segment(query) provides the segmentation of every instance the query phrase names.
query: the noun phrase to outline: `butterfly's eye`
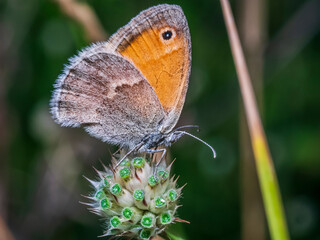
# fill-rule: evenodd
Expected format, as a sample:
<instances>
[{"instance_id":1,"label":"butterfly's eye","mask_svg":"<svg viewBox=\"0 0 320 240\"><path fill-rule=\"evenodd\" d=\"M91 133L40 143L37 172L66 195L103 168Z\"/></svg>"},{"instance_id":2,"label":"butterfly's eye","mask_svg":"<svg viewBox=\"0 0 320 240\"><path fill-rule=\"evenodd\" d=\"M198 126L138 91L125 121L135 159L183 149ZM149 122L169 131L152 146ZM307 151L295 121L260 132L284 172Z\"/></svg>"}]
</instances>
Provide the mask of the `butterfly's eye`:
<instances>
[{"instance_id":1,"label":"butterfly's eye","mask_svg":"<svg viewBox=\"0 0 320 240\"><path fill-rule=\"evenodd\" d=\"M169 40L170 38L171 40L172 34L173 36L172 31L168 30L166 31L163 33L162 34L162 38L165 40Z\"/></svg>"}]
</instances>

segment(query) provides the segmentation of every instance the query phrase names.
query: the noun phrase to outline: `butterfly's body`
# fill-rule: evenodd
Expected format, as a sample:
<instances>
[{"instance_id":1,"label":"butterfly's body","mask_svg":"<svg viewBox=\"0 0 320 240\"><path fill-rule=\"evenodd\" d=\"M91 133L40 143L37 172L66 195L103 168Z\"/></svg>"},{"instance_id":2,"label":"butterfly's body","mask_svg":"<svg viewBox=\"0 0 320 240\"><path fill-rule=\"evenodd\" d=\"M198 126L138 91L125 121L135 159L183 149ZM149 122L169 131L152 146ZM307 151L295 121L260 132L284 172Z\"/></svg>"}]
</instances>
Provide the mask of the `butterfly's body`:
<instances>
[{"instance_id":1,"label":"butterfly's body","mask_svg":"<svg viewBox=\"0 0 320 240\"><path fill-rule=\"evenodd\" d=\"M106 42L95 44L85 49L70 60L70 64L65 68L64 72L57 80L51 104L51 112L55 120L63 126L84 127L89 134L109 143L143 151L162 145L169 146L182 136L181 131L174 132L173 129L179 118L185 99L190 71L191 57L191 47L189 30L187 22L182 10L179 6L163 4L147 9L134 18L125 26L121 28Z\"/></svg>"}]
</instances>

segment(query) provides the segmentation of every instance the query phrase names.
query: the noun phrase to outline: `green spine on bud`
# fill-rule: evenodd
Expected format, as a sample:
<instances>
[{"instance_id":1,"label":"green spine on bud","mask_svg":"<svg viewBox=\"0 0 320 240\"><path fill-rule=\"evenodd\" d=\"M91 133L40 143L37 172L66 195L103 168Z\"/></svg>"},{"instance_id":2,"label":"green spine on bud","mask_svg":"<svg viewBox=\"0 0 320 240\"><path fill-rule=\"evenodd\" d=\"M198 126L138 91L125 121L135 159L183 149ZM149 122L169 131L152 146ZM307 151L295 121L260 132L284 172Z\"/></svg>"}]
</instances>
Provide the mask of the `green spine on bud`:
<instances>
[{"instance_id":1,"label":"green spine on bud","mask_svg":"<svg viewBox=\"0 0 320 240\"><path fill-rule=\"evenodd\" d=\"M118 216L113 216L110 220L110 224L112 228L117 228L121 223L121 221Z\"/></svg>"},{"instance_id":2,"label":"green spine on bud","mask_svg":"<svg viewBox=\"0 0 320 240\"><path fill-rule=\"evenodd\" d=\"M149 239L151 236L151 230L147 229L142 229L140 233L140 238L143 239Z\"/></svg>"},{"instance_id":3,"label":"green spine on bud","mask_svg":"<svg viewBox=\"0 0 320 240\"><path fill-rule=\"evenodd\" d=\"M131 173L131 172L130 168L126 167L124 168L122 168L119 173L121 178L124 179L126 179L130 177Z\"/></svg>"},{"instance_id":4,"label":"green spine on bud","mask_svg":"<svg viewBox=\"0 0 320 240\"><path fill-rule=\"evenodd\" d=\"M155 223L155 215L149 212L144 215L143 216L140 223L141 223L141 225L145 228L150 228L154 227Z\"/></svg>"},{"instance_id":5,"label":"green spine on bud","mask_svg":"<svg viewBox=\"0 0 320 240\"><path fill-rule=\"evenodd\" d=\"M122 216L126 219L130 220L132 217L134 213L134 212L131 208L127 207L123 209L122 212Z\"/></svg>"},{"instance_id":6,"label":"green spine on bud","mask_svg":"<svg viewBox=\"0 0 320 240\"><path fill-rule=\"evenodd\" d=\"M161 208L165 206L166 205L166 201L163 197L159 196L161 197L156 197L154 200L156 209L157 208Z\"/></svg>"},{"instance_id":7,"label":"green spine on bud","mask_svg":"<svg viewBox=\"0 0 320 240\"><path fill-rule=\"evenodd\" d=\"M161 214L160 218L160 222L162 225L166 225L171 223L173 219L172 218L172 214L171 216L170 212L165 212Z\"/></svg>"},{"instance_id":8,"label":"green spine on bud","mask_svg":"<svg viewBox=\"0 0 320 240\"><path fill-rule=\"evenodd\" d=\"M145 163L145 159L141 157L137 157L132 160L132 165L137 168L143 168Z\"/></svg>"},{"instance_id":9,"label":"green spine on bud","mask_svg":"<svg viewBox=\"0 0 320 240\"><path fill-rule=\"evenodd\" d=\"M169 201L174 202L172 201L176 201L178 197L178 193L175 191L177 190L171 189L168 191L168 197Z\"/></svg>"},{"instance_id":10,"label":"green spine on bud","mask_svg":"<svg viewBox=\"0 0 320 240\"><path fill-rule=\"evenodd\" d=\"M142 201L144 199L145 195L144 190L138 189L136 190L135 190L133 195L134 199L138 201Z\"/></svg>"},{"instance_id":11,"label":"green spine on bud","mask_svg":"<svg viewBox=\"0 0 320 240\"><path fill-rule=\"evenodd\" d=\"M103 210L110 209L112 205L112 204L108 198L105 198L100 201L100 205Z\"/></svg>"},{"instance_id":12,"label":"green spine on bud","mask_svg":"<svg viewBox=\"0 0 320 240\"><path fill-rule=\"evenodd\" d=\"M122 188L120 184L116 183L117 184L113 184L110 189L111 193L114 195L119 196L122 192Z\"/></svg>"},{"instance_id":13,"label":"green spine on bud","mask_svg":"<svg viewBox=\"0 0 320 240\"><path fill-rule=\"evenodd\" d=\"M157 181L154 176L150 176L148 179L148 183L151 187L155 187L153 186L157 185Z\"/></svg>"}]
</instances>

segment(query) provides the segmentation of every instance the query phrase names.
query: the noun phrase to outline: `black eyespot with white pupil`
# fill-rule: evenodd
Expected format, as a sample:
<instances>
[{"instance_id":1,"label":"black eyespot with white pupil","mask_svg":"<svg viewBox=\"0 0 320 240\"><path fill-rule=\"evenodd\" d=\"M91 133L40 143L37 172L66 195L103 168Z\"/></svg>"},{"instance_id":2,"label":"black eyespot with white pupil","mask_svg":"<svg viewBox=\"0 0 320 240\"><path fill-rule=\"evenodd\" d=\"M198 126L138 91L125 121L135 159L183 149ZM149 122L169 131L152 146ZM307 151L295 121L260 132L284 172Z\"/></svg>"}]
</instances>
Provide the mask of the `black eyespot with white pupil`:
<instances>
[{"instance_id":1,"label":"black eyespot with white pupil","mask_svg":"<svg viewBox=\"0 0 320 240\"><path fill-rule=\"evenodd\" d=\"M172 35L173 35L172 31L169 30L165 31L163 34L162 32L162 36L164 40L168 40L171 39Z\"/></svg>"}]
</instances>

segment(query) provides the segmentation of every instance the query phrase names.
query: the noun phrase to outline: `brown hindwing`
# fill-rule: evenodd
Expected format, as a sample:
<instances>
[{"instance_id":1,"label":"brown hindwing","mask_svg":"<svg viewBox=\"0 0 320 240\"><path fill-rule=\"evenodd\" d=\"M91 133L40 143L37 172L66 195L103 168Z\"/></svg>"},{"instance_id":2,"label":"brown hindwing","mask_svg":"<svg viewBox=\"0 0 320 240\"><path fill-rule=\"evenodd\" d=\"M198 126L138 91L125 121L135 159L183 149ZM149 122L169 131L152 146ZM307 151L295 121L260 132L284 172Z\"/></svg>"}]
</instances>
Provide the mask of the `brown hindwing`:
<instances>
[{"instance_id":1,"label":"brown hindwing","mask_svg":"<svg viewBox=\"0 0 320 240\"><path fill-rule=\"evenodd\" d=\"M60 77L57 82L55 91L51 103L51 111L55 120L62 125L67 126L79 126L83 125L90 134L107 142L119 145L133 145L139 143L142 137L156 130L159 123L164 117L164 112L151 86L134 66L128 61L122 57L109 52L105 47L95 45L89 49L86 50L72 61L70 66L66 69L65 74Z\"/></svg>"}]
</instances>

